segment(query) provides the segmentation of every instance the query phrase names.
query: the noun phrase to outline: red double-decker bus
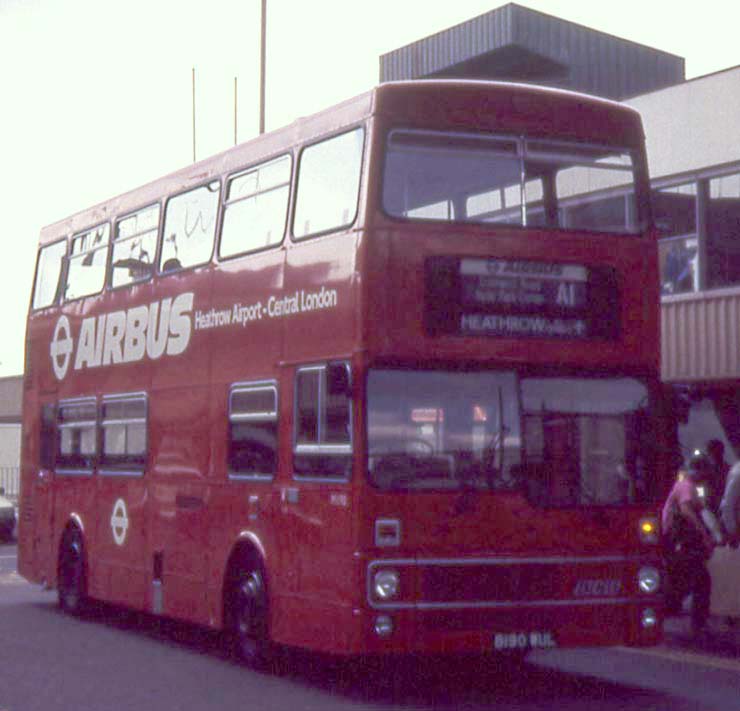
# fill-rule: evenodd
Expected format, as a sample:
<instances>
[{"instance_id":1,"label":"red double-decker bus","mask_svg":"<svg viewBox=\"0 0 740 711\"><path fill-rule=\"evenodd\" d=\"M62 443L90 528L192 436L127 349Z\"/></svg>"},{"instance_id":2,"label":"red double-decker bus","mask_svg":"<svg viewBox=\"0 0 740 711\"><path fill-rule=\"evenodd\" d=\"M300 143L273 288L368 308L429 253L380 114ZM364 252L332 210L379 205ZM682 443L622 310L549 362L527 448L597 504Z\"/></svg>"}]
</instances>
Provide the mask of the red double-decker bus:
<instances>
[{"instance_id":1,"label":"red double-decker bus","mask_svg":"<svg viewBox=\"0 0 740 711\"><path fill-rule=\"evenodd\" d=\"M557 90L484 82L425 81L386 84L352 100L205 160L43 229L27 330L18 570L28 579L57 588L62 609L77 613L89 600L102 600L226 630L249 661L263 661L274 643L339 654L510 652L565 646L656 643L661 630L659 545L655 513L664 478L658 380L658 274L641 122L633 110L609 101Z\"/></svg>"}]
</instances>

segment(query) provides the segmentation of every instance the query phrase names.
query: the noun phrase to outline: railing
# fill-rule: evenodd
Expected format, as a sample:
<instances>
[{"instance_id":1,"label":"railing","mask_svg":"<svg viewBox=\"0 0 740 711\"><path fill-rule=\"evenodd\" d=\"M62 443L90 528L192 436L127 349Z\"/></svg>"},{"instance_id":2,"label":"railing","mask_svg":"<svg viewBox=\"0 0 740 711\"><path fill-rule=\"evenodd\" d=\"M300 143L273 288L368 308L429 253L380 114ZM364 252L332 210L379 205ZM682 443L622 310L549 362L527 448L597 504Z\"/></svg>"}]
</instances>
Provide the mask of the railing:
<instances>
[{"instance_id":1,"label":"railing","mask_svg":"<svg viewBox=\"0 0 740 711\"><path fill-rule=\"evenodd\" d=\"M4 466L0 468L0 489L4 489L4 495L13 500L17 500L19 492L20 467L16 466Z\"/></svg>"}]
</instances>

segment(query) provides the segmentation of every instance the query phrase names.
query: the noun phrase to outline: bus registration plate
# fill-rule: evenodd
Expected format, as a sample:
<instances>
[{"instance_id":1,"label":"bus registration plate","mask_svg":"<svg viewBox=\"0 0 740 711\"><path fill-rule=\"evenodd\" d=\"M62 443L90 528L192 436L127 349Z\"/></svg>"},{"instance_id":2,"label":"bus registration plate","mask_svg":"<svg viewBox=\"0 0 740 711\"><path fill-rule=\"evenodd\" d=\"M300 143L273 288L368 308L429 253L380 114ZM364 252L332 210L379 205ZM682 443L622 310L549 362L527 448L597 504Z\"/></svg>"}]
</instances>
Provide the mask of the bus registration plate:
<instances>
[{"instance_id":1,"label":"bus registration plate","mask_svg":"<svg viewBox=\"0 0 740 711\"><path fill-rule=\"evenodd\" d=\"M510 651L536 649L549 649L557 647L555 636L551 631L539 630L541 631L518 631L495 633L493 639L494 651Z\"/></svg>"}]
</instances>

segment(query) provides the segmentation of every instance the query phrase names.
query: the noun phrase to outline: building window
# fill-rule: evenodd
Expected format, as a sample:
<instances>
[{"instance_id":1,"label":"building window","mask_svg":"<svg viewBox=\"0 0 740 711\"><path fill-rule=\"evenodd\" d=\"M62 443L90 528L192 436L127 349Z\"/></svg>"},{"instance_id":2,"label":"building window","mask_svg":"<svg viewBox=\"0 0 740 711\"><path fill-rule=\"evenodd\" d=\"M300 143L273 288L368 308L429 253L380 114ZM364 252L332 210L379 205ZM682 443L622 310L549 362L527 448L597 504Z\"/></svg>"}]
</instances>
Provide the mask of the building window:
<instances>
[{"instance_id":1,"label":"building window","mask_svg":"<svg viewBox=\"0 0 740 711\"><path fill-rule=\"evenodd\" d=\"M57 470L65 471L73 473L91 473L97 451L96 435L97 415L96 402L94 398L86 398L77 400L64 401L60 402L57 411L57 428L59 432L58 448L56 458Z\"/></svg>"},{"instance_id":2,"label":"building window","mask_svg":"<svg viewBox=\"0 0 740 711\"><path fill-rule=\"evenodd\" d=\"M221 233L220 254L222 258L259 250L278 244L282 241L285 228L291 172L291 156L284 156L251 169L229 180Z\"/></svg>"},{"instance_id":3,"label":"building window","mask_svg":"<svg viewBox=\"0 0 740 711\"><path fill-rule=\"evenodd\" d=\"M50 306L57 302L61 276L63 272L63 265L66 254L66 240L62 240L42 248L39 253L34 291L32 308L37 309Z\"/></svg>"},{"instance_id":4,"label":"building window","mask_svg":"<svg viewBox=\"0 0 740 711\"><path fill-rule=\"evenodd\" d=\"M136 474L143 473L146 461L147 449L147 400L144 394L108 396L103 398L101 410L102 442L101 467L109 473Z\"/></svg>"},{"instance_id":5,"label":"building window","mask_svg":"<svg viewBox=\"0 0 740 711\"><path fill-rule=\"evenodd\" d=\"M160 208L157 204L141 210L123 219L118 222L112 248L112 261L111 286L118 287L151 278L156 251Z\"/></svg>"},{"instance_id":6,"label":"building window","mask_svg":"<svg viewBox=\"0 0 740 711\"><path fill-rule=\"evenodd\" d=\"M675 294L695 291L699 288L698 243L696 211L697 195L697 186L695 182L658 189L653 192L653 202L656 226L659 238L659 255L661 290L663 294Z\"/></svg>"},{"instance_id":7,"label":"building window","mask_svg":"<svg viewBox=\"0 0 740 711\"><path fill-rule=\"evenodd\" d=\"M162 248L159 265L160 272L169 273L208 262L213 251L220 192L220 182L214 181L207 185L202 186L171 198L167 203L164 223Z\"/></svg>"},{"instance_id":8,"label":"building window","mask_svg":"<svg viewBox=\"0 0 740 711\"><path fill-rule=\"evenodd\" d=\"M364 133L362 127L306 148L301 154L293 232L297 239L349 226L354 221L357 211Z\"/></svg>"},{"instance_id":9,"label":"building window","mask_svg":"<svg viewBox=\"0 0 740 711\"><path fill-rule=\"evenodd\" d=\"M346 479L350 476L352 447L351 430L351 401L349 365L341 362L303 368L299 371L296 377L294 468L296 476Z\"/></svg>"},{"instance_id":10,"label":"building window","mask_svg":"<svg viewBox=\"0 0 740 711\"><path fill-rule=\"evenodd\" d=\"M256 478L272 478L277 470L277 386L273 383L236 384L231 391L229 401L229 434L228 463L229 475L233 478L243 477Z\"/></svg>"},{"instance_id":11,"label":"building window","mask_svg":"<svg viewBox=\"0 0 740 711\"><path fill-rule=\"evenodd\" d=\"M740 283L740 173L709 179L709 191L707 203L707 227L706 268L707 287L716 288Z\"/></svg>"},{"instance_id":12,"label":"building window","mask_svg":"<svg viewBox=\"0 0 740 711\"><path fill-rule=\"evenodd\" d=\"M71 254L69 260L65 299L68 301L100 292L104 285L107 262L110 226L106 223L88 231L77 235L72 238Z\"/></svg>"}]
</instances>

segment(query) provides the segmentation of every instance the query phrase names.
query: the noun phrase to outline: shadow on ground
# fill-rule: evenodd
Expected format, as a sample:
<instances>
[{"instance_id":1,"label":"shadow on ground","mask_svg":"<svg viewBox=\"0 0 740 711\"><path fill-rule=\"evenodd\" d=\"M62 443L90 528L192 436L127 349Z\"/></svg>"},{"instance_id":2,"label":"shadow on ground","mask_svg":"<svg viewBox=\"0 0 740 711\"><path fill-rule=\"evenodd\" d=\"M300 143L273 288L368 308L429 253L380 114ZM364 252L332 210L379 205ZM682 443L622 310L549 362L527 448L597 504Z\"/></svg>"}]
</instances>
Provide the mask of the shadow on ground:
<instances>
[{"instance_id":1,"label":"shadow on ground","mask_svg":"<svg viewBox=\"0 0 740 711\"><path fill-rule=\"evenodd\" d=\"M670 699L664 695L637 687L588 676L564 672L534 663L521 662L493 656L458 656L445 658L411 655L398 658L363 657L347 659L282 648L276 650L270 668L261 672L355 703L390 705L401 708L468 709L488 708L492 705L522 710L567 709L597 708L601 711L621 710L642 711L671 708ZM82 623L99 624L150 638L162 644L179 646L235 666L241 665L227 650L220 634L211 630L110 605L95 604L82 619ZM257 673L246 669L244 673Z\"/></svg>"}]
</instances>

